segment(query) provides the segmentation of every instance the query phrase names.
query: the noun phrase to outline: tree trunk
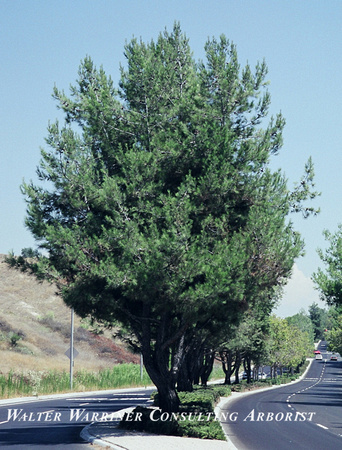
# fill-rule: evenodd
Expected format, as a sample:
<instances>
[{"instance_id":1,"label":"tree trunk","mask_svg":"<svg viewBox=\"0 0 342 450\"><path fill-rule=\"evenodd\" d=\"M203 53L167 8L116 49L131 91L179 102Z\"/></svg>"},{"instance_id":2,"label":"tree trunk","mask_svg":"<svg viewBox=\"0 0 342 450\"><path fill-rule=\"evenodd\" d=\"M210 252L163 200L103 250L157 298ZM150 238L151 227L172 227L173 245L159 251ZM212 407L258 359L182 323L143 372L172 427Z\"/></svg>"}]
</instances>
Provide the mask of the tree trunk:
<instances>
[{"instance_id":1,"label":"tree trunk","mask_svg":"<svg viewBox=\"0 0 342 450\"><path fill-rule=\"evenodd\" d=\"M251 361L249 356L246 356L244 361L245 369L247 373L247 382L248 384L251 383Z\"/></svg>"},{"instance_id":2,"label":"tree trunk","mask_svg":"<svg viewBox=\"0 0 342 450\"><path fill-rule=\"evenodd\" d=\"M202 367L202 355L201 350L198 355L194 358L192 368L191 366L192 378L191 376L194 385L198 385L200 384L200 380Z\"/></svg>"},{"instance_id":3,"label":"tree trunk","mask_svg":"<svg viewBox=\"0 0 342 450\"><path fill-rule=\"evenodd\" d=\"M159 406L163 412L179 412L180 401L176 391L176 381L179 370L184 359L184 345L183 347L184 335L180 335L173 348L177 348L171 356L171 344L166 346L164 342L168 340L167 329L168 317L166 313L161 320L165 325L160 327L162 331L155 342L151 339L151 323L148 319L141 322L142 332L140 335L141 341L141 350L143 357L145 367L148 374L158 390ZM148 316L148 306L146 306L146 316Z\"/></svg>"},{"instance_id":4,"label":"tree trunk","mask_svg":"<svg viewBox=\"0 0 342 450\"><path fill-rule=\"evenodd\" d=\"M240 380L239 379L239 371L241 363L241 356L239 352L236 352L235 375L235 383L238 384L239 384Z\"/></svg>"},{"instance_id":5,"label":"tree trunk","mask_svg":"<svg viewBox=\"0 0 342 450\"><path fill-rule=\"evenodd\" d=\"M189 367L188 354L187 356L184 360L183 363L180 368L178 373L177 384L177 390L180 391L184 391L191 392L193 389L192 378L189 372Z\"/></svg>"},{"instance_id":6,"label":"tree trunk","mask_svg":"<svg viewBox=\"0 0 342 450\"><path fill-rule=\"evenodd\" d=\"M168 369L164 367L164 370L159 370L159 368L153 365L151 366L146 360L144 363L146 370L152 381L155 385L158 391L158 400L159 406L163 412L178 412L179 410L180 401L178 395L176 391L176 384L174 378Z\"/></svg>"},{"instance_id":7,"label":"tree trunk","mask_svg":"<svg viewBox=\"0 0 342 450\"><path fill-rule=\"evenodd\" d=\"M207 383L210 375L213 369L213 367L215 356L215 351L211 350L207 349L209 350L204 350L204 356L203 354L204 360L202 365L201 374L201 383L203 386L207 386Z\"/></svg>"},{"instance_id":8,"label":"tree trunk","mask_svg":"<svg viewBox=\"0 0 342 450\"><path fill-rule=\"evenodd\" d=\"M219 352L220 357L223 371L225 375L224 385L225 384L230 385L231 383L231 377L234 372L232 351L228 350L224 350Z\"/></svg>"},{"instance_id":9,"label":"tree trunk","mask_svg":"<svg viewBox=\"0 0 342 450\"><path fill-rule=\"evenodd\" d=\"M159 401L159 405L160 409L164 412L179 412L180 401L177 393L175 387L170 386L166 383L161 383L157 387L158 391Z\"/></svg>"}]
</instances>

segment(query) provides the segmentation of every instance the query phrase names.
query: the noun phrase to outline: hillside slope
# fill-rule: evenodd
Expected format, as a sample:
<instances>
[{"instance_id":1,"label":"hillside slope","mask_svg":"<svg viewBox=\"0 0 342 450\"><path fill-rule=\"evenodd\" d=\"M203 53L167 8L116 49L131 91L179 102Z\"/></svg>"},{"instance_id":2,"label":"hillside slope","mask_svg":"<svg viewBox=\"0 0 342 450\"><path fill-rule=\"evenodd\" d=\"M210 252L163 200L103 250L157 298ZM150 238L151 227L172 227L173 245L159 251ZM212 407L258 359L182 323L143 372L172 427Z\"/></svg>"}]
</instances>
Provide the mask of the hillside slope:
<instances>
[{"instance_id":1,"label":"hillside slope","mask_svg":"<svg viewBox=\"0 0 342 450\"><path fill-rule=\"evenodd\" d=\"M54 286L46 282L40 283L33 276L9 267L4 261L6 255L0 255L0 352L1 358L0 373L7 373L11 370L17 371L34 370L69 370L69 360L65 353L70 348L70 310L56 294ZM130 353L122 344L113 341L109 335L97 335L91 332L79 318L75 316L74 331L74 347L80 353L75 360L75 371L82 369L96 371L123 362L139 362L139 357ZM18 338L15 336L20 336L20 340L11 344Z\"/></svg>"}]
</instances>

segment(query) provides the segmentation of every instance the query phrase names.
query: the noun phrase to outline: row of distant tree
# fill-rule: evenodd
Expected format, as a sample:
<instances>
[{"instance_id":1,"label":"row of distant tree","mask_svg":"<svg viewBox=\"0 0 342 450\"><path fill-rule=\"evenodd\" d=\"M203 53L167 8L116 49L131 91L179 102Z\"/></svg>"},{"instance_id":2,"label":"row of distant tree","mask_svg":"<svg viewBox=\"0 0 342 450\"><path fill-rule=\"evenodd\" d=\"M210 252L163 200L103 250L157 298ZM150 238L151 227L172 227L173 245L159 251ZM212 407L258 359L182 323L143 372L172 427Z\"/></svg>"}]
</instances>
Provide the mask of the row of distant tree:
<instances>
[{"instance_id":1,"label":"row of distant tree","mask_svg":"<svg viewBox=\"0 0 342 450\"><path fill-rule=\"evenodd\" d=\"M333 232L325 229L324 235L328 244L325 250L319 249L319 255L323 264L323 268L319 268L313 276L313 279L320 293L321 297L327 304L332 306L329 311L329 321L326 328L325 337L331 350L342 354L342 224L338 224L337 231Z\"/></svg>"},{"instance_id":2,"label":"row of distant tree","mask_svg":"<svg viewBox=\"0 0 342 450\"><path fill-rule=\"evenodd\" d=\"M237 329L234 338L229 341L226 349L220 351L220 356L226 375L226 382L234 374L238 383L238 371L242 362L249 378L251 365L257 366L269 365L275 369L283 367L294 368L304 360L307 355L311 353L314 343L324 338L328 343L328 350L342 354L342 225L338 225L338 230L334 233L325 230L324 234L329 245L326 250L319 250L319 255L325 268L319 268L317 272L313 274L313 279L320 293L321 299L327 303L327 309L321 308L314 302L308 309L308 314L303 309L296 315L283 319L274 316L268 317L263 326L248 316Z\"/></svg>"},{"instance_id":3,"label":"row of distant tree","mask_svg":"<svg viewBox=\"0 0 342 450\"><path fill-rule=\"evenodd\" d=\"M298 369L308 356L311 356L314 348L314 343L323 338L325 330L333 324L334 309L326 310L313 303L309 308L308 314L303 310L293 316L282 319L273 315L257 319L253 313L248 314L235 330L232 336L218 352L217 358L221 361L226 377L225 383L239 382L239 374L242 366L247 375L247 382L251 377L251 368L261 368L266 365L271 367L271 376L277 376L278 371L286 368L291 371Z\"/></svg>"}]
</instances>

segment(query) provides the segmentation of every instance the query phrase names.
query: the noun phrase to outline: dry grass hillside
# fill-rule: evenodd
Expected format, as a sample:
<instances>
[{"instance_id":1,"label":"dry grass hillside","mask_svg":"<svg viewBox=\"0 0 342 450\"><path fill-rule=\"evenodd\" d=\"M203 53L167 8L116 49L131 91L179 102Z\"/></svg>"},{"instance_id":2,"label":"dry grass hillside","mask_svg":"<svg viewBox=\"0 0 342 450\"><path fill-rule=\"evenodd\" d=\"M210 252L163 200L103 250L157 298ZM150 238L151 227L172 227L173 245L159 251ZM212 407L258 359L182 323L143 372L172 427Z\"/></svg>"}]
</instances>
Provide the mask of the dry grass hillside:
<instances>
[{"instance_id":1,"label":"dry grass hillside","mask_svg":"<svg viewBox=\"0 0 342 450\"><path fill-rule=\"evenodd\" d=\"M1 358L0 373L6 374L11 370L18 372L28 370L69 370L69 360L65 353L70 348L70 310L55 293L55 287L46 282L40 283L33 276L9 267L4 261L6 255L0 255L0 352ZM122 362L139 362L138 355L133 355L120 343L114 342L109 336L92 333L90 328L75 315L74 331L74 347L80 353L75 360L74 371L84 369L94 371L109 367ZM20 339L16 342L19 335Z\"/></svg>"}]
</instances>

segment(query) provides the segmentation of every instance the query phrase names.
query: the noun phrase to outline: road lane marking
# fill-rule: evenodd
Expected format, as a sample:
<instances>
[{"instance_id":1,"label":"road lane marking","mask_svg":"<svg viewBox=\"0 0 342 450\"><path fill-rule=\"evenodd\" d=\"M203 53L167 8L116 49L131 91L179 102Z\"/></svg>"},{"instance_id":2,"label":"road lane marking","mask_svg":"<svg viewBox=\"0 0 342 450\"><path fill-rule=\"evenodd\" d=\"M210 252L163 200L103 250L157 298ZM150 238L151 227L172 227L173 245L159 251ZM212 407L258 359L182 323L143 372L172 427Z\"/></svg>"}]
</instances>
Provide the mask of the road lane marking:
<instances>
[{"instance_id":1,"label":"road lane marking","mask_svg":"<svg viewBox=\"0 0 342 450\"><path fill-rule=\"evenodd\" d=\"M141 396L139 397L126 397L120 396L120 397L116 399L115 397L89 397L69 398L65 399L68 401L100 401L111 400L130 401L143 400L146 398Z\"/></svg>"},{"instance_id":2,"label":"road lane marking","mask_svg":"<svg viewBox=\"0 0 342 450\"><path fill-rule=\"evenodd\" d=\"M309 381L314 383L309 386L308 387L297 391L288 396L286 401L289 402L291 398L298 394L305 392L308 390L309 390L318 384L321 383L323 378L326 365L324 362L324 364L321 373L318 378L306 378L301 381Z\"/></svg>"},{"instance_id":3,"label":"road lane marking","mask_svg":"<svg viewBox=\"0 0 342 450\"><path fill-rule=\"evenodd\" d=\"M77 402L81 400L86 401L101 401L110 400L110 398L108 397L95 397L91 398L68 398L65 400L70 401L77 401Z\"/></svg>"},{"instance_id":4,"label":"road lane marking","mask_svg":"<svg viewBox=\"0 0 342 450\"><path fill-rule=\"evenodd\" d=\"M328 429L329 428L325 426L317 423L316 425L324 429Z\"/></svg>"}]
</instances>

